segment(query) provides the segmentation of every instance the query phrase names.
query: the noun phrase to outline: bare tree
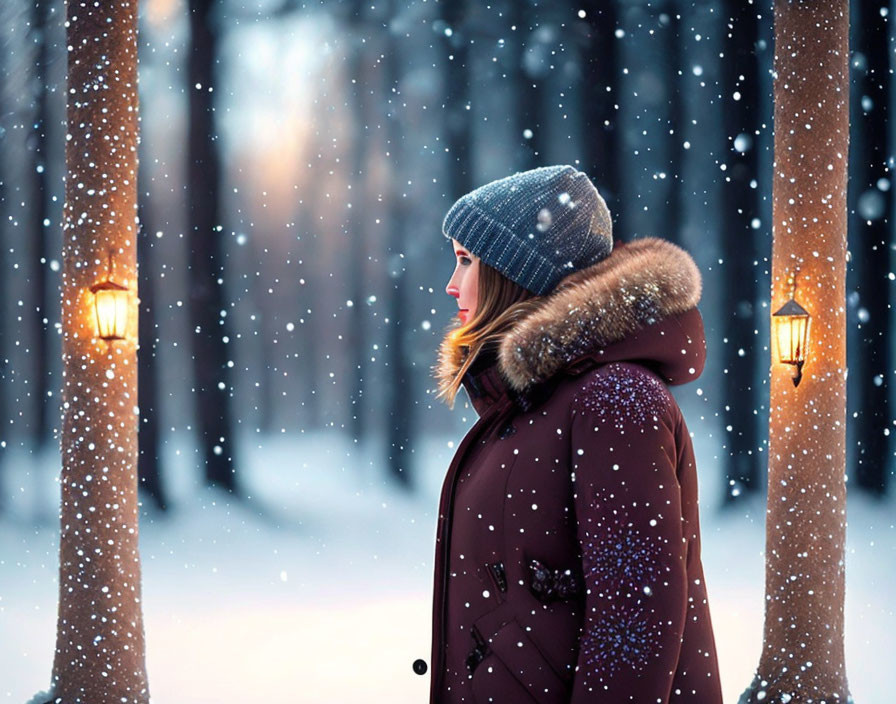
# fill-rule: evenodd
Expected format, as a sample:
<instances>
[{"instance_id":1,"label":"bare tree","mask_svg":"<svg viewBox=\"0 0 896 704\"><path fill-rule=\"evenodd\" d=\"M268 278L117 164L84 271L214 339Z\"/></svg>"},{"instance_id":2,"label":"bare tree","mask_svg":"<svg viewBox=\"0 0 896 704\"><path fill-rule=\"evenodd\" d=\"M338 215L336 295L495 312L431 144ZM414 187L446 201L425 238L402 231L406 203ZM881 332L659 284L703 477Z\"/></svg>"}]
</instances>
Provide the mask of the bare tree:
<instances>
[{"instance_id":1,"label":"bare tree","mask_svg":"<svg viewBox=\"0 0 896 704\"><path fill-rule=\"evenodd\" d=\"M520 171L543 165L544 153L544 128L546 117L544 103L543 73L547 70L548 57L543 54L543 49L538 40L540 31L539 22L541 11L538 0L512 0L509 9L511 26L516 27L515 36L511 41L511 49L516 58L515 76L517 95L517 102L513 109L516 136L522 143Z\"/></svg>"},{"instance_id":2,"label":"bare tree","mask_svg":"<svg viewBox=\"0 0 896 704\"><path fill-rule=\"evenodd\" d=\"M777 311L792 294L814 319L801 381L795 386L785 364L771 364L768 500L766 528L766 589L763 649L753 682L740 698L741 703L847 701L849 696L844 657L845 520L846 340L845 322L846 204L849 131L849 12L847 0L818 3L775 0L775 39L772 288L772 311ZM797 284L794 292L788 282L791 276Z\"/></svg>"},{"instance_id":3,"label":"bare tree","mask_svg":"<svg viewBox=\"0 0 896 704\"><path fill-rule=\"evenodd\" d=\"M7 341L6 309L0 304L0 429L0 482L2 482L6 467L6 448L9 444L8 439L9 425L6 412L9 383L9 363L5 353ZM6 115L0 112L0 245L0 270L6 279L6 254L5 240L8 204L7 199L8 188L7 183L9 166L8 149L6 134L8 128ZM9 64L10 55L5 42L0 42L0 104L6 105ZM0 5L0 28L6 26L6 13L11 9L9 4ZM3 493L0 493L0 513L3 509L6 499ZM0 294L6 299L5 286L0 286Z\"/></svg>"},{"instance_id":4,"label":"bare tree","mask_svg":"<svg viewBox=\"0 0 896 704\"><path fill-rule=\"evenodd\" d=\"M200 448L204 459L206 481L231 492L238 490L234 464L235 443L231 404L232 392L228 362L227 342L229 338L224 286L224 239L221 221L220 192L221 170L215 130L214 105L215 66L218 39L213 23L212 11L216 4L211 0L191 0L189 4L192 44L188 64L189 114L189 136L187 145L190 255L190 315L192 323L193 363Z\"/></svg>"},{"instance_id":5,"label":"bare tree","mask_svg":"<svg viewBox=\"0 0 896 704\"><path fill-rule=\"evenodd\" d=\"M51 192L48 184L47 143L46 131L50 116L49 96L47 88L47 68L49 61L48 33L49 0L35 0L32 9L32 40L35 45L34 73L32 82L35 110L29 142L32 203L30 207L33 255L32 270L34 274L33 288L35 299L35 331L33 357L34 369L35 420L33 434L36 442L40 447L50 439L49 409L52 404L48 403L51 377L49 365L49 339L48 300L49 296L47 270L49 265L47 229L51 222Z\"/></svg>"},{"instance_id":6,"label":"bare tree","mask_svg":"<svg viewBox=\"0 0 896 704\"><path fill-rule=\"evenodd\" d=\"M582 46L584 73L582 84L584 117L583 124L584 133L582 141L585 151L585 171L594 179L612 214L614 235L623 239L624 229L619 205L620 195L620 132L617 126L619 85L619 59L615 34L618 20L615 0L598 0L589 3L583 19L575 25L579 32L579 42Z\"/></svg>"},{"instance_id":7,"label":"bare tree","mask_svg":"<svg viewBox=\"0 0 896 704\"><path fill-rule=\"evenodd\" d=\"M448 196L455 200L473 189L472 166L472 116L468 108L470 97L469 35L466 20L467 0L457 0L446 5L444 18L446 25L445 39L447 56L444 64L446 68L445 125L447 152L449 156L448 179Z\"/></svg>"},{"instance_id":8,"label":"bare tree","mask_svg":"<svg viewBox=\"0 0 896 704\"><path fill-rule=\"evenodd\" d=\"M854 438L848 445L852 452L849 474L859 486L876 494L885 493L892 459L887 428L892 430L888 399L893 365L890 350L890 273L892 269L890 253L892 198L887 161L891 151L888 123L891 78L888 63L888 18L881 15L879 4L864 0L850 5L855 15L856 44L853 65L856 90L852 98L851 143L854 187L850 191L850 269L848 276L857 295L849 299L854 325L850 326L850 371L847 396L850 414L855 420L850 429Z\"/></svg>"},{"instance_id":9,"label":"bare tree","mask_svg":"<svg viewBox=\"0 0 896 704\"><path fill-rule=\"evenodd\" d=\"M666 192L666 205L665 220L668 231L667 238L682 245L685 189L682 182L684 163L684 149L682 136L684 127L684 98L681 91L682 86L683 46L682 28L686 26L676 8L675 0L671 0L663 5L659 18L660 33L667 59L664 67L665 81L669 87L670 97L666 108L668 161L669 165Z\"/></svg>"},{"instance_id":10,"label":"bare tree","mask_svg":"<svg viewBox=\"0 0 896 704\"><path fill-rule=\"evenodd\" d=\"M348 11L349 43L347 58L348 67L347 74L351 84L348 92L350 112L355 129L352 150L350 179L352 192L352 203L347 215L346 231L347 245L352 253L348 260L348 291L352 306L349 311L349 324L346 342L346 348L351 362L349 430L353 438L359 439L364 436L366 429L364 370L366 366L366 344L365 307L362 303L364 281L363 270L366 238L365 215L363 211L364 191L367 176L368 148L370 135L366 134L367 126L365 103L362 92L365 85L366 65L370 53L367 47L366 37L365 2L361 0L352 0Z\"/></svg>"},{"instance_id":11,"label":"bare tree","mask_svg":"<svg viewBox=\"0 0 896 704\"><path fill-rule=\"evenodd\" d=\"M388 320L385 327L386 355L388 362L388 381L385 387L388 413L387 441L388 465L393 476L400 485L410 488L412 451L414 378L409 360L410 342L407 316L403 315L408 299L408 274L404 254L408 206L402 192L402 103L400 89L402 72L396 44L392 41L386 53L384 69L389 93L386 121L387 125L387 148L392 174L386 187L389 206L390 232L388 247L388 272L391 279L384 297ZM389 0L389 17L393 16L394 0Z\"/></svg>"},{"instance_id":12,"label":"bare tree","mask_svg":"<svg viewBox=\"0 0 896 704\"><path fill-rule=\"evenodd\" d=\"M725 0L721 65L722 79L722 104L726 133L724 150L726 167L722 187L725 236L720 238L727 275L722 291L722 310L731 312L724 317L724 397L727 401L723 408L723 425L731 428L726 436L728 454L725 471L724 501L730 503L759 487L763 457L760 453L759 418L755 411L759 404L756 354L760 351L755 331L760 327L759 288L759 231L753 224L759 218L760 202L756 181L759 173L757 138L759 126L759 61L756 54L756 44L759 34L757 6L736 0Z\"/></svg>"},{"instance_id":13,"label":"bare tree","mask_svg":"<svg viewBox=\"0 0 896 704\"><path fill-rule=\"evenodd\" d=\"M53 702L149 702L145 665L137 511L137 414L136 299L138 97L137 92L137 0L123 0L113 3L69 2L67 10L67 41L69 57L62 297L63 389L60 564L58 624L51 693ZM95 325L91 287L106 278L108 260L112 260L114 281L130 290L127 310L131 328L122 340L100 341Z\"/></svg>"},{"instance_id":14,"label":"bare tree","mask_svg":"<svg viewBox=\"0 0 896 704\"><path fill-rule=\"evenodd\" d=\"M29 147L33 143L31 125L34 120L34 64L33 36L17 30L28 23L29 2L0 2L0 21L4 25L0 37L0 51L4 72L0 80L0 178L3 182L3 244L0 259L4 266L0 280L3 284L4 294L0 303L4 313L5 345L0 351L5 378L3 394L6 398L6 442L24 447L38 444L34 420L37 415L36 409L41 400L37 398L32 380L35 366L34 351L37 331L34 314L27 313L34 285L35 245L33 234L33 150ZM30 292L23 298L22 290Z\"/></svg>"},{"instance_id":15,"label":"bare tree","mask_svg":"<svg viewBox=\"0 0 896 704\"><path fill-rule=\"evenodd\" d=\"M138 472L139 484L158 509L166 511L168 504L160 466L161 445L159 427L159 403L157 361L157 328L155 312L155 277L154 254L152 245L154 214L150 191L145 189L138 205L141 226L138 235L139 287L140 291L139 324L138 379L140 418L138 441L139 453ZM142 167L140 182L148 181L143 176Z\"/></svg>"}]
</instances>

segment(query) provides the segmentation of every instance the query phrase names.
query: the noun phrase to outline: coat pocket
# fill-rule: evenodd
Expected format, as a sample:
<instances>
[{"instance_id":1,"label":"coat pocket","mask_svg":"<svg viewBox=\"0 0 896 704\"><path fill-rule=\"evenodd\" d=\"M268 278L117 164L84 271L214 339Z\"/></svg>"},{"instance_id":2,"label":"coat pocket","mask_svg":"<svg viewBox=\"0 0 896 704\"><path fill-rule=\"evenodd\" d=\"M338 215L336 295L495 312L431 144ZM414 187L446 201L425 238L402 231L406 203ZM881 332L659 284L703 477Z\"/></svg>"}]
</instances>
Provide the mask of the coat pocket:
<instances>
[{"instance_id":1,"label":"coat pocket","mask_svg":"<svg viewBox=\"0 0 896 704\"><path fill-rule=\"evenodd\" d=\"M558 704L567 702L570 694L567 684L554 670L520 624L515 619L506 601L502 606L478 619L473 626L476 636L486 644L485 657L474 670L471 684L475 701L479 704L499 704L526 701L518 697L524 691L530 700L539 704Z\"/></svg>"}]
</instances>

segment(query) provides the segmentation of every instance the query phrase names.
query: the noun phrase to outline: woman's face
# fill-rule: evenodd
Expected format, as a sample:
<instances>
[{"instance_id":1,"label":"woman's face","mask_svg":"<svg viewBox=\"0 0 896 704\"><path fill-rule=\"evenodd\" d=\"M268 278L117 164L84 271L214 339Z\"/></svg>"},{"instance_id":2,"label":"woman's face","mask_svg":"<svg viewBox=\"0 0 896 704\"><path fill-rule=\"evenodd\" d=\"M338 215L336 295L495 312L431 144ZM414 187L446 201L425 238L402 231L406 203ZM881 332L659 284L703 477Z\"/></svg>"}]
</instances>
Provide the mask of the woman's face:
<instances>
[{"instance_id":1,"label":"woman's face","mask_svg":"<svg viewBox=\"0 0 896 704\"><path fill-rule=\"evenodd\" d=\"M457 299L459 309L458 316L464 324L474 316L476 312L478 297L479 265L479 258L471 253L456 240L451 239L456 261L455 269L446 287L447 294Z\"/></svg>"}]
</instances>

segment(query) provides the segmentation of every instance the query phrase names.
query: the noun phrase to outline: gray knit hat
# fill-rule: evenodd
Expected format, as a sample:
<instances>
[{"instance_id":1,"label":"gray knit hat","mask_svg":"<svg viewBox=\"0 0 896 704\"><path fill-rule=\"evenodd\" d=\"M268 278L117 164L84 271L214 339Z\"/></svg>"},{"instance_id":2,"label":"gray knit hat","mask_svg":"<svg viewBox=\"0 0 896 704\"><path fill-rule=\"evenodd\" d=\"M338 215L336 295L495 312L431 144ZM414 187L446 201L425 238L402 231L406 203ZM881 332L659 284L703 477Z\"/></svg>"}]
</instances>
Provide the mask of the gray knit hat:
<instances>
[{"instance_id":1,"label":"gray knit hat","mask_svg":"<svg viewBox=\"0 0 896 704\"><path fill-rule=\"evenodd\" d=\"M567 275L601 261L611 253L613 247L611 218L606 203L588 177L570 165L536 168L491 182L463 196L452 205L444 219L442 228L445 236L456 240L487 264L532 293L543 295L549 292Z\"/></svg>"}]
</instances>

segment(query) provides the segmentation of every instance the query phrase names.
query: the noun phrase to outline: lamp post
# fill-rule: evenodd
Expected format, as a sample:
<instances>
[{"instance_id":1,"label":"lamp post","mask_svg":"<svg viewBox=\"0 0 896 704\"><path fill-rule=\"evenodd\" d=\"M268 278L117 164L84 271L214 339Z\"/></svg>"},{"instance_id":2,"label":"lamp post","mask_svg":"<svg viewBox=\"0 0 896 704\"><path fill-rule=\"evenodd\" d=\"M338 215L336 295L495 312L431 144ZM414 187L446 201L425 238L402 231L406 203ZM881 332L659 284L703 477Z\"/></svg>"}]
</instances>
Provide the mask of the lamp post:
<instances>
[{"instance_id":1,"label":"lamp post","mask_svg":"<svg viewBox=\"0 0 896 704\"><path fill-rule=\"evenodd\" d=\"M810 315L795 299L796 286L794 274L789 274L788 281L791 291L791 298L773 314L774 333L780 362L793 365L795 369L792 379L794 387L798 386L802 377L802 368L806 358L809 335Z\"/></svg>"}]
</instances>

